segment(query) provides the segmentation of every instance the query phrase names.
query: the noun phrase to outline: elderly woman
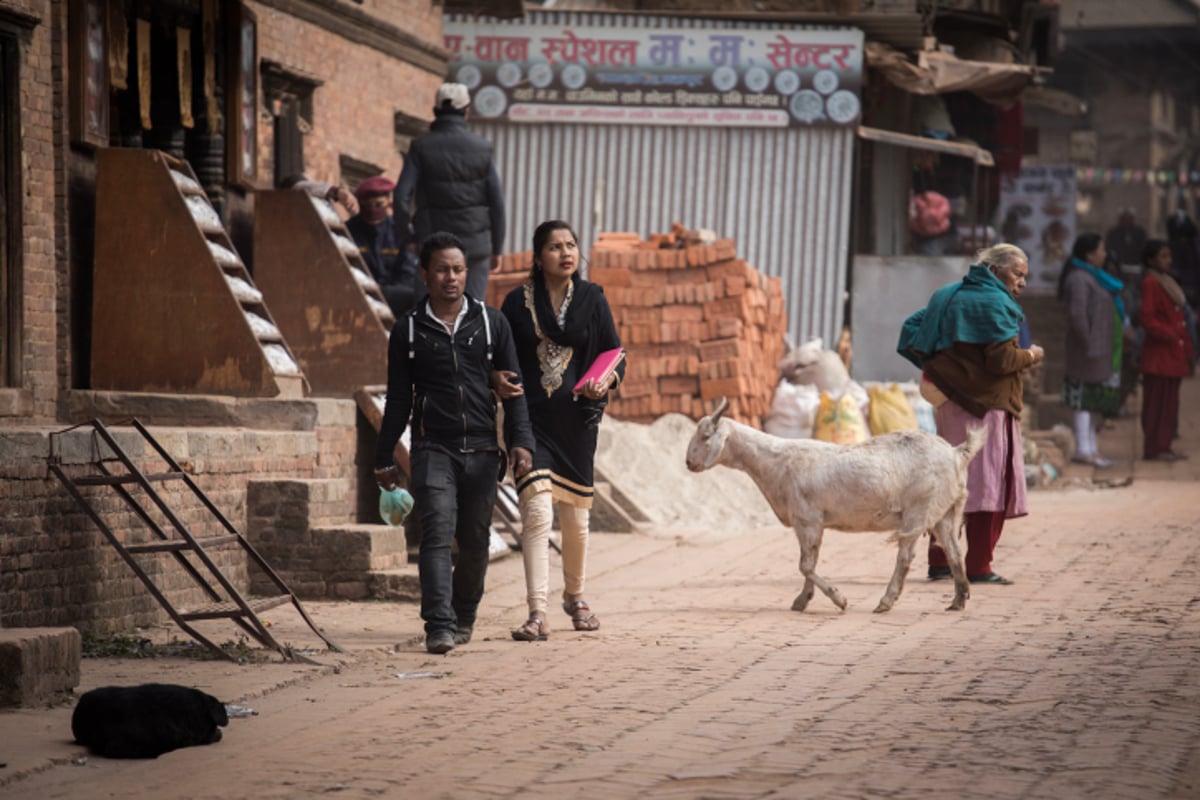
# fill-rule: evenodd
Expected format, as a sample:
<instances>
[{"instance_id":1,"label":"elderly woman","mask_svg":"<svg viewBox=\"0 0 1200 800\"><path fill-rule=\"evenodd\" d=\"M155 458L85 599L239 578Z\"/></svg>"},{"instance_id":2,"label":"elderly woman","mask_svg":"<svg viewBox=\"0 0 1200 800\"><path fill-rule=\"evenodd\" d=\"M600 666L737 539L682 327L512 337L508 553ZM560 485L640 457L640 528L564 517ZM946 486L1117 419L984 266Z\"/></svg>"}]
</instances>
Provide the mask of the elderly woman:
<instances>
[{"instance_id":1,"label":"elderly woman","mask_svg":"<svg viewBox=\"0 0 1200 800\"><path fill-rule=\"evenodd\" d=\"M965 515L967 546L965 563L968 580L974 583L1011 584L1009 580L992 571L992 556L1006 520L1027 514L1020 422L1023 370L1041 362L1045 352L1036 343L1022 349L1017 342L1024 314L1015 299L1025 287L1029 261L1023 251L1013 245L999 244L979 252L964 279L935 291L927 306L904 322L897 352L922 369L922 392L934 400L938 433L953 445L965 441L967 429L983 424L988 431L984 448L969 466ZM929 579L935 580L951 576L943 550L931 541L929 552Z\"/></svg>"},{"instance_id":2,"label":"elderly woman","mask_svg":"<svg viewBox=\"0 0 1200 800\"><path fill-rule=\"evenodd\" d=\"M1144 458L1149 460L1176 461L1187 457L1172 450L1171 442L1179 419L1181 379L1191 372L1193 357L1192 342L1187 330L1185 314L1186 300L1183 290L1170 273L1173 255L1168 243L1161 240L1152 240L1146 243L1143 254L1146 275L1143 281L1140 320L1145 333L1140 366L1144 392L1141 421L1144 434Z\"/></svg>"}]
</instances>

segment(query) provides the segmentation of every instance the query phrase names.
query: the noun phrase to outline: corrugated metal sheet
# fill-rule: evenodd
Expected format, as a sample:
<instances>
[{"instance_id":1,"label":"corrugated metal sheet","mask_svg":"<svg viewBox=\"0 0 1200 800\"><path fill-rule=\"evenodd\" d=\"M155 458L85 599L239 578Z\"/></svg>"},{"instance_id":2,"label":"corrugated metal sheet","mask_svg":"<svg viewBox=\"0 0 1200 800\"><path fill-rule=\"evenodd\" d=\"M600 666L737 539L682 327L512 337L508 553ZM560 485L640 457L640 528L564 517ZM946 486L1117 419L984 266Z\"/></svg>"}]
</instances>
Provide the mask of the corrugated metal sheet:
<instances>
[{"instance_id":1,"label":"corrugated metal sheet","mask_svg":"<svg viewBox=\"0 0 1200 800\"><path fill-rule=\"evenodd\" d=\"M673 220L735 239L739 255L766 275L782 277L790 337L794 343L819 335L831 346L841 329L849 245L854 136L853 128L767 129L607 125L519 124L471 119L472 128L493 142L508 209L507 250L529 249L533 229L544 219L561 218L574 224L586 249L600 231L632 231L644 235L668 231ZM528 24L622 25L632 27L717 27L721 24L707 20L635 16L530 14ZM779 27L726 22L727 27Z\"/></svg>"}]
</instances>

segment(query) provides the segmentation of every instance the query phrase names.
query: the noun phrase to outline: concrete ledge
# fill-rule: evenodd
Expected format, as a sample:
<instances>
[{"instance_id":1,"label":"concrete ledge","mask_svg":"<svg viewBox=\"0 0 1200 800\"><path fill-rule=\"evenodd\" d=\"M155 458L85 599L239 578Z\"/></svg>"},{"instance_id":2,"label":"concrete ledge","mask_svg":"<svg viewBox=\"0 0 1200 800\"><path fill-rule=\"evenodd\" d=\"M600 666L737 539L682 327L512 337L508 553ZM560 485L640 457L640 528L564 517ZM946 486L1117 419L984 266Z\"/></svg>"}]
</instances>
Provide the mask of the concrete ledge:
<instances>
[{"instance_id":1,"label":"concrete ledge","mask_svg":"<svg viewBox=\"0 0 1200 800\"><path fill-rule=\"evenodd\" d=\"M245 398L217 395L192 395L76 390L68 393L68 412L73 423L99 418L107 424L135 417L149 426L212 427L231 427L258 430L311 431L317 427L319 419L340 421L348 417L353 425L354 400Z\"/></svg>"},{"instance_id":2,"label":"concrete ledge","mask_svg":"<svg viewBox=\"0 0 1200 800\"><path fill-rule=\"evenodd\" d=\"M31 390L25 389L7 389L0 389L0 417L29 416L33 415L33 395Z\"/></svg>"},{"instance_id":3,"label":"concrete ledge","mask_svg":"<svg viewBox=\"0 0 1200 800\"><path fill-rule=\"evenodd\" d=\"M376 571L369 574L367 591L370 598L381 600L419 602L421 597L417 565L411 564L403 568Z\"/></svg>"},{"instance_id":4,"label":"concrete ledge","mask_svg":"<svg viewBox=\"0 0 1200 800\"><path fill-rule=\"evenodd\" d=\"M359 577L370 570L387 570L407 564L407 543L404 529L372 524L354 524L333 527L315 528L311 531L318 552L321 569L331 583L348 575L357 573Z\"/></svg>"},{"instance_id":5,"label":"concrete ledge","mask_svg":"<svg viewBox=\"0 0 1200 800\"><path fill-rule=\"evenodd\" d=\"M82 638L78 630L72 627L62 628L18 628L0 629L0 707L37 705L51 698L55 693L72 690L79 685L82 653Z\"/></svg>"}]
</instances>

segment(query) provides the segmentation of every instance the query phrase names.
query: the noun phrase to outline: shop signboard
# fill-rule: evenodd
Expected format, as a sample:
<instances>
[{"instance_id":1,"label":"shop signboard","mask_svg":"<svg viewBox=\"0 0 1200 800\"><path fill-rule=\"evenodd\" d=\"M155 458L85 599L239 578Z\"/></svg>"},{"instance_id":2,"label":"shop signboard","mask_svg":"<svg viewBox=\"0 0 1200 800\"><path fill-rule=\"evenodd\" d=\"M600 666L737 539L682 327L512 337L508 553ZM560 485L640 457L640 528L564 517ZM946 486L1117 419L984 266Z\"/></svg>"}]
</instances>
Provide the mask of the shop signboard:
<instances>
[{"instance_id":1,"label":"shop signboard","mask_svg":"<svg viewBox=\"0 0 1200 800\"><path fill-rule=\"evenodd\" d=\"M574 25L526 25L502 26L447 21L443 41L451 54L449 76L471 89L473 115L516 122L763 127L851 126L860 122L864 35L857 29L834 30L717 28L653 29Z\"/></svg>"}]
</instances>

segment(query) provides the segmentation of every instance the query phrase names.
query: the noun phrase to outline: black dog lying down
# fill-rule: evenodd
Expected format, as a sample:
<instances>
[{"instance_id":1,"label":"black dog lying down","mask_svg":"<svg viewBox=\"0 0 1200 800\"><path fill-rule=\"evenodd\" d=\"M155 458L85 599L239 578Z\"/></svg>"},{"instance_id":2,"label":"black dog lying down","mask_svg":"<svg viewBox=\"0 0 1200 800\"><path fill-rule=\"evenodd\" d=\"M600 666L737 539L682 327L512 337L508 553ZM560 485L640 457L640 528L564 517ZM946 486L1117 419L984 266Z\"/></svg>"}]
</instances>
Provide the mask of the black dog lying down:
<instances>
[{"instance_id":1,"label":"black dog lying down","mask_svg":"<svg viewBox=\"0 0 1200 800\"><path fill-rule=\"evenodd\" d=\"M218 727L228 725L228 716L224 705L214 697L194 688L167 684L146 684L132 687L102 687L88 691L80 699L72 715L72 731L78 743L86 746L95 754L111 758L153 758L178 748L219 742L223 736Z\"/></svg>"}]
</instances>

